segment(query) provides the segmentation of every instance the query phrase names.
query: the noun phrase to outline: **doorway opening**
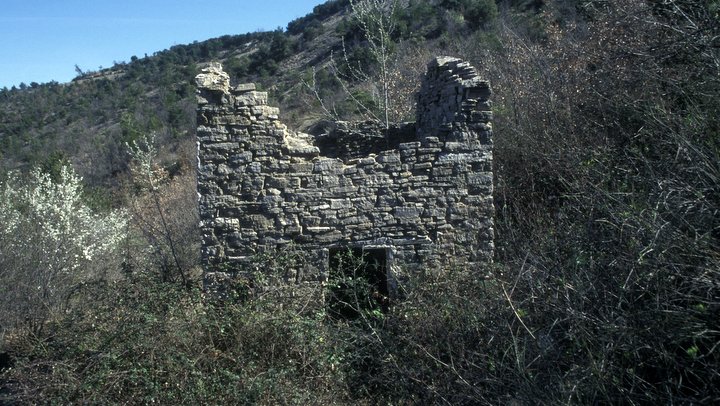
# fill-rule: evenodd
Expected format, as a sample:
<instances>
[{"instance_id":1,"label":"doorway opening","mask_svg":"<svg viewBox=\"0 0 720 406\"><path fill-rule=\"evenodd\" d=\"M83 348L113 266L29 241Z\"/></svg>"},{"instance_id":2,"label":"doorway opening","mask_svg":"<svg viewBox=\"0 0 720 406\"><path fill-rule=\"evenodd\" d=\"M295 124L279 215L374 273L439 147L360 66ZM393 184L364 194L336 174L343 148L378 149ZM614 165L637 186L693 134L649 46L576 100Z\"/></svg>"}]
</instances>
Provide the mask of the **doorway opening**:
<instances>
[{"instance_id":1,"label":"doorway opening","mask_svg":"<svg viewBox=\"0 0 720 406\"><path fill-rule=\"evenodd\" d=\"M332 317L347 319L355 319L365 314L377 314L377 312L387 312L389 305L388 272L389 248L343 247L329 249L329 293L328 308Z\"/></svg>"}]
</instances>

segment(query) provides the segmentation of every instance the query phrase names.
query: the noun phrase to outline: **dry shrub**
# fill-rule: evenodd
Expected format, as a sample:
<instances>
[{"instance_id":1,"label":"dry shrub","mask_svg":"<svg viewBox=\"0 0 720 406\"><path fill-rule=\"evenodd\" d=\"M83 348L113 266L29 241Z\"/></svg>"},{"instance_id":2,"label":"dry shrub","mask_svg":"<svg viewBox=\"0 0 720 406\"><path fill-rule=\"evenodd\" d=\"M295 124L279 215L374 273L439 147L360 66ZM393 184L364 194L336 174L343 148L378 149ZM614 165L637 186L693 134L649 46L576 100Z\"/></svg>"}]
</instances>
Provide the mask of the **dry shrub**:
<instances>
[{"instance_id":1,"label":"dry shrub","mask_svg":"<svg viewBox=\"0 0 720 406\"><path fill-rule=\"evenodd\" d=\"M157 159L158 153L153 144L155 139L151 137L132 146L133 163L131 167L132 177L127 189L131 218L131 226L134 237L126 247L128 271L154 272L163 282L177 282L187 286L199 278L199 220L197 204L196 179L194 167L184 160L180 160L171 165L161 166ZM194 152L189 152L191 143L184 143L186 149L180 155L191 157Z\"/></svg>"},{"instance_id":2,"label":"dry shrub","mask_svg":"<svg viewBox=\"0 0 720 406\"><path fill-rule=\"evenodd\" d=\"M343 375L336 366L342 355L343 344L337 340L332 327L322 324L323 315L312 312L301 313L282 309L257 297L243 303L207 304L199 291L139 274L110 284L87 285L79 294L92 306L70 312L53 325L49 334L27 344L29 348L17 357L15 367L2 373L0 380L4 390L0 395L0 402L41 404L50 403L130 404L143 403L177 404L341 404L347 401Z\"/></svg>"},{"instance_id":3,"label":"dry shrub","mask_svg":"<svg viewBox=\"0 0 720 406\"><path fill-rule=\"evenodd\" d=\"M708 402L718 400L718 324L720 276L718 272L718 176L720 172L717 130L719 77L717 38L719 21L705 2L648 2L640 1L581 2L580 18L566 18L556 1L540 17L544 36L536 40L519 33L507 15L499 31L500 50L480 53L480 64L489 72L495 93L496 185L498 258L507 270L498 280L514 287L512 297L528 328L518 329L524 360L522 378L534 384L515 395L530 401L541 392L570 403L617 402Z\"/></svg>"}]
</instances>

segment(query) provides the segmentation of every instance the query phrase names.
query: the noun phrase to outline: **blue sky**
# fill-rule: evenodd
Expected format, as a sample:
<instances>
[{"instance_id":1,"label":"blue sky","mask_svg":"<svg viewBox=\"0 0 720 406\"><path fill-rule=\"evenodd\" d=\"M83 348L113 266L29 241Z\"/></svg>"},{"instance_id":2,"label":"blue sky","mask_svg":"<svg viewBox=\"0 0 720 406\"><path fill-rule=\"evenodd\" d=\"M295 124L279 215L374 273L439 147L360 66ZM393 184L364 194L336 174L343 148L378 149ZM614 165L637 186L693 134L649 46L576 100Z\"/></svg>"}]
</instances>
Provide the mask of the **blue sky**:
<instances>
[{"instance_id":1,"label":"blue sky","mask_svg":"<svg viewBox=\"0 0 720 406\"><path fill-rule=\"evenodd\" d=\"M229 34L235 34L286 27L288 22L311 12L314 7L326 0L193 0L0 0L0 88L31 82L45 83L50 81L67 82L76 76L75 64L84 70L96 70L100 67L111 67L114 61L129 61L132 55L142 57L178 44L185 44Z\"/></svg>"}]
</instances>

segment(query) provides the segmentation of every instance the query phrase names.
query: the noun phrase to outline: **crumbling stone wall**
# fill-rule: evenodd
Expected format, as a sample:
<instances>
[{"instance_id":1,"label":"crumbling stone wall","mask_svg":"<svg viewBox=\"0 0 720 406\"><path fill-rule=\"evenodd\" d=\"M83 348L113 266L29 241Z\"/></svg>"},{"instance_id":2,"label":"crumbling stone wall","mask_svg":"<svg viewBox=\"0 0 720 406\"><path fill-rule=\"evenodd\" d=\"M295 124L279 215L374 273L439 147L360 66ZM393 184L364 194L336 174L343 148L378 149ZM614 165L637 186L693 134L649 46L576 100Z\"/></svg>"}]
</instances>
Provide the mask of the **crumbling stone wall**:
<instances>
[{"instance_id":1,"label":"crumbling stone wall","mask_svg":"<svg viewBox=\"0 0 720 406\"><path fill-rule=\"evenodd\" d=\"M210 65L197 77L198 95L198 190L200 202L202 238L202 257L209 283L227 277L228 272L252 262L255 254L292 246L303 254L305 266L294 275L299 280L318 280L327 276L329 251L335 247L349 246L387 249L389 263L394 273L411 272L421 267L460 265L479 269L493 257L492 140L489 84L478 78L476 70L467 63L454 58L440 57L430 63L419 92L416 123L392 126L389 130L371 123L340 123L316 136L293 132L280 122L278 109L267 105L267 94L248 84L231 87L228 76L218 64Z\"/></svg>"}]
</instances>

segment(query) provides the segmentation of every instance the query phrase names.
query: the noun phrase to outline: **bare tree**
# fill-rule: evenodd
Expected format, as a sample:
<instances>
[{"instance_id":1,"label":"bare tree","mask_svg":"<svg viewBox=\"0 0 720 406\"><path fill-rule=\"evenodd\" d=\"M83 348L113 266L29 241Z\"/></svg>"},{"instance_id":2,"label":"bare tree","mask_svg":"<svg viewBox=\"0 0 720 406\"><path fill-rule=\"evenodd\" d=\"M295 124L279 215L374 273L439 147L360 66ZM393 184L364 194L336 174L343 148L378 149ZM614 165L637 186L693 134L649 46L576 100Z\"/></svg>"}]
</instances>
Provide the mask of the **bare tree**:
<instances>
[{"instance_id":1,"label":"bare tree","mask_svg":"<svg viewBox=\"0 0 720 406\"><path fill-rule=\"evenodd\" d=\"M155 136L151 135L127 145L132 161L131 169L133 182L137 192L131 199L131 211L134 224L149 244L147 248L160 272L161 279L166 282L178 282L187 287L192 283L191 272L196 263L199 250L196 239L198 222L194 191L194 177L190 173L180 174L171 180L167 171L156 163L158 152L155 146Z\"/></svg>"},{"instance_id":2,"label":"bare tree","mask_svg":"<svg viewBox=\"0 0 720 406\"><path fill-rule=\"evenodd\" d=\"M350 0L356 21L360 24L371 54L379 66L379 84L381 88L381 109L384 116L384 122L387 129L389 125L390 102L389 91L390 86L389 63L391 54L390 49L391 37L395 29L394 15L397 7L397 0L364 0L358 1Z\"/></svg>"},{"instance_id":3,"label":"bare tree","mask_svg":"<svg viewBox=\"0 0 720 406\"><path fill-rule=\"evenodd\" d=\"M359 26L372 59L378 66L377 78L368 72L368 66L364 66L359 62L353 62L346 47L345 38L342 39L342 55L339 61L331 54L328 68L339 84L343 91L362 113L384 123L385 127L389 128L391 109L391 88L392 74L390 65L392 54L391 50L392 36L395 30L395 14L398 4L398 0L350 0L354 19ZM319 102L324 113L330 117L337 119L338 113L334 106L327 105L321 96L314 69L311 82L303 82L304 86L312 93ZM382 116L378 117L377 111L356 95L352 88L355 83L365 84L374 88L371 95Z\"/></svg>"}]
</instances>

